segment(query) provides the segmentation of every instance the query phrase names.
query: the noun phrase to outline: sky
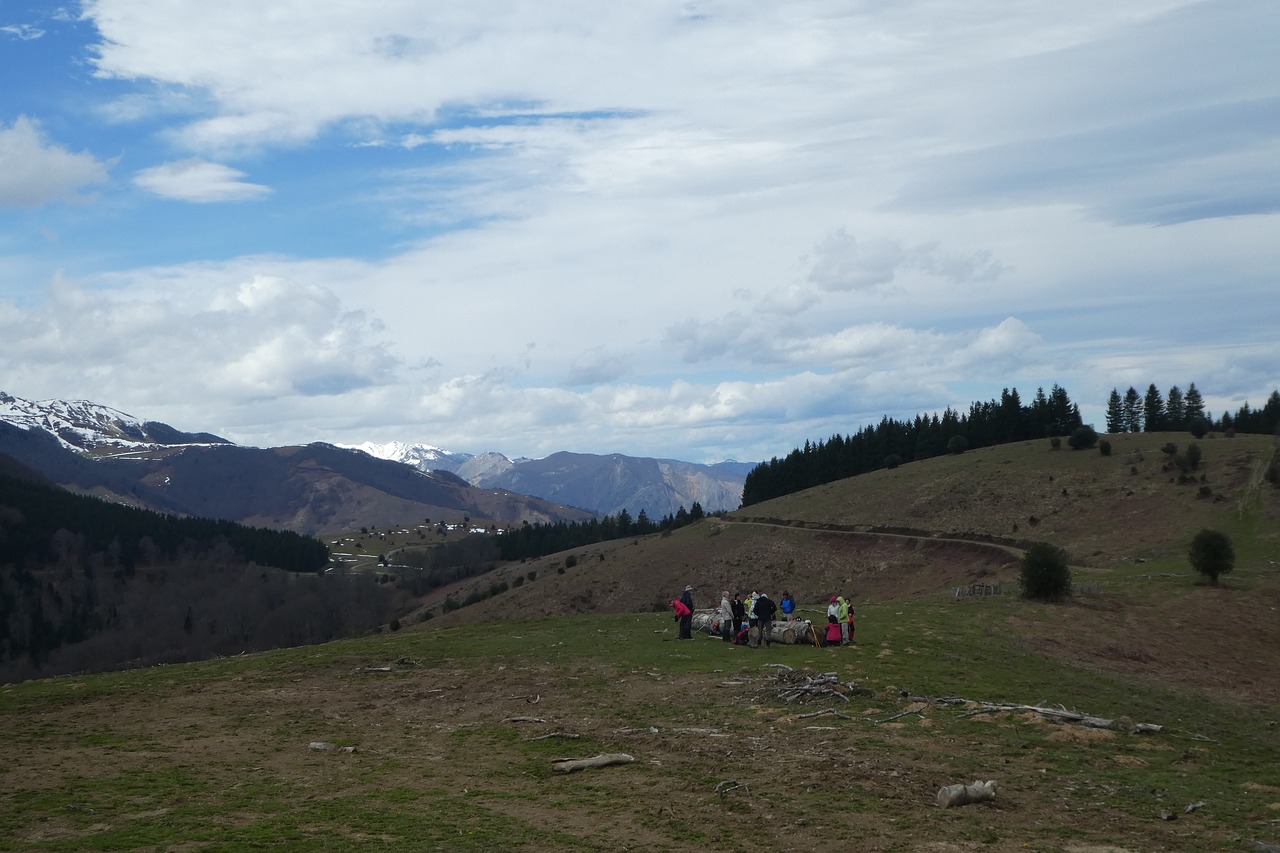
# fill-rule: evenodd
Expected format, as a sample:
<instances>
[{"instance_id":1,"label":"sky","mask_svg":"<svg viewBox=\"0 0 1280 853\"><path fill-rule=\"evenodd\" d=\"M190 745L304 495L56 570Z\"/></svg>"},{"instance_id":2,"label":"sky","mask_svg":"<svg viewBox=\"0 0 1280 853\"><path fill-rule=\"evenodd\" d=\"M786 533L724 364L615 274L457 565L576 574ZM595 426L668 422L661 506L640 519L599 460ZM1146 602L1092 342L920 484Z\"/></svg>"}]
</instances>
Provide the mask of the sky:
<instances>
[{"instance_id":1,"label":"sky","mask_svg":"<svg viewBox=\"0 0 1280 853\"><path fill-rule=\"evenodd\" d=\"M66 4L0 1L0 390L27 399L92 400L135 416L256 446L400 441L537 459L561 450L708 461L763 461L814 440L913 415L1061 385L1101 432L1110 389L1197 385L1212 413L1263 403L1280 380L1280 7L1274 0L875 0L544 2L96 0Z\"/></svg>"}]
</instances>

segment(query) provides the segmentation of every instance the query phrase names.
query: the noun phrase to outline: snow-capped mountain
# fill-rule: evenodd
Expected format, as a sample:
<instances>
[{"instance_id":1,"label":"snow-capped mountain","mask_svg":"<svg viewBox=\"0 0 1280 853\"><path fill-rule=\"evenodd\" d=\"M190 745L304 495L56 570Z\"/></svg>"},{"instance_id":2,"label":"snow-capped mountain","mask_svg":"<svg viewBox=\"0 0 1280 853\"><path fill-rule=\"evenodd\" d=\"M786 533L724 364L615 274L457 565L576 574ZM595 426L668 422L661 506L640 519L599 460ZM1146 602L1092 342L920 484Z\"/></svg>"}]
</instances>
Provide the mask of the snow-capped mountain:
<instances>
[{"instance_id":1,"label":"snow-capped mountain","mask_svg":"<svg viewBox=\"0 0 1280 853\"><path fill-rule=\"evenodd\" d=\"M141 420L129 414L93 402L53 400L34 401L16 397L0 391L0 421L25 429L40 429L53 435L67 449L83 452L112 447L136 447L140 445L169 446L195 444L231 444L226 439L207 433L186 433L159 422Z\"/></svg>"},{"instance_id":2,"label":"snow-capped mountain","mask_svg":"<svg viewBox=\"0 0 1280 853\"><path fill-rule=\"evenodd\" d=\"M430 445L399 442L378 443L366 442L358 445L341 445L349 448L362 451L376 458L404 463L423 471L442 470L457 474L458 468L472 458L471 454L447 451Z\"/></svg>"},{"instance_id":3,"label":"snow-capped mountain","mask_svg":"<svg viewBox=\"0 0 1280 853\"><path fill-rule=\"evenodd\" d=\"M482 490L498 489L596 513L615 514L624 509L635 516L642 510L655 520L698 502L706 512L737 509L749 465L727 462L709 466L672 460L560 452L539 460L522 458L513 460L497 452L474 454L446 450L427 444L402 442L368 443L341 446L345 454L403 464L424 474L442 471L460 478L456 483ZM62 448L81 456L127 458L141 464L144 456L157 464L182 448L236 447L230 441L208 433L186 433L156 421L144 421L126 413L89 401L27 400L0 392L0 425L16 427L18 432L0 440L0 452L7 452L46 474L56 467L62 474L50 477L56 482L76 482L66 460L51 461L28 442L25 458L11 446L33 431L50 434ZM314 520L307 514L333 500L332 496L310 496L305 513L294 505L303 499L296 495L281 504L308 517L307 525L335 524L339 514L327 511ZM225 495L216 510L219 517L239 517L235 503L245 484L203 489ZM302 453L296 448L267 449L271 454L304 460L323 452L318 442ZM194 513L210 513L215 509L186 501L156 507ZM511 516L522 519L555 517L554 510L522 508ZM343 456L323 455L327 467L349 465ZM169 474L157 475L170 493L175 491ZM107 491L131 488L123 479ZM196 494L202 492L200 484L190 484ZM461 498L440 505L461 505ZM357 481L374 475L363 471ZM225 453L219 466L228 467Z\"/></svg>"}]
</instances>

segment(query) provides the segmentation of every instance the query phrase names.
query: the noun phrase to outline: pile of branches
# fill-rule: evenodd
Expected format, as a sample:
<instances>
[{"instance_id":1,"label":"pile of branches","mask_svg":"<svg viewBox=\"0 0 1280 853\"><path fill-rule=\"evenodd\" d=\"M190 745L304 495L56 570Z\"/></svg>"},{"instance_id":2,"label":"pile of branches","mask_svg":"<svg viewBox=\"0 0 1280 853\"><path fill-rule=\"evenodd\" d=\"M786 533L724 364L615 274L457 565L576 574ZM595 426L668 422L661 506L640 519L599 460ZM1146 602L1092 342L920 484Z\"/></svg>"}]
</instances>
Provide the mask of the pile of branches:
<instances>
[{"instance_id":1,"label":"pile of branches","mask_svg":"<svg viewBox=\"0 0 1280 853\"><path fill-rule=\"evenodd\" d=\"M829 672L816 674L798 670L783 664L766 664L776 669L774 681L764 692L772 693L784 703L824 701L834 698L847 702L854 696L872 696L875 692L859 686L853 681L841 682L837 672Z\"/></svg>"}]
</instances>

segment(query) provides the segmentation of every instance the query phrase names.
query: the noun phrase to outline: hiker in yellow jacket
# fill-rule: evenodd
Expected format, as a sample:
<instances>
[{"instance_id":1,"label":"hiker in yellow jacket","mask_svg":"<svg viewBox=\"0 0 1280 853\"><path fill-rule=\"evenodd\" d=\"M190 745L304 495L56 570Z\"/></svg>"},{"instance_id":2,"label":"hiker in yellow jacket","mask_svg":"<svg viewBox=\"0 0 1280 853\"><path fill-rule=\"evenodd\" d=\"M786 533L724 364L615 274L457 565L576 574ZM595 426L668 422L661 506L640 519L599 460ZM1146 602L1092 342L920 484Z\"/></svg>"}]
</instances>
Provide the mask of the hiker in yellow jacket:
<instances>
[{"instance_id":1,"label":"hiker in yellow jacket","mask_svg":"<svg viewBox=\"0 0 1280 853\"><path fill-rule=\"evenodd\" d=\"M841 627L841 632L842 644L846 644L849 642L848 627L849 604L843 596L838 596L836 601L837 609L836 617Z\"/></svg>"}]
</instances>

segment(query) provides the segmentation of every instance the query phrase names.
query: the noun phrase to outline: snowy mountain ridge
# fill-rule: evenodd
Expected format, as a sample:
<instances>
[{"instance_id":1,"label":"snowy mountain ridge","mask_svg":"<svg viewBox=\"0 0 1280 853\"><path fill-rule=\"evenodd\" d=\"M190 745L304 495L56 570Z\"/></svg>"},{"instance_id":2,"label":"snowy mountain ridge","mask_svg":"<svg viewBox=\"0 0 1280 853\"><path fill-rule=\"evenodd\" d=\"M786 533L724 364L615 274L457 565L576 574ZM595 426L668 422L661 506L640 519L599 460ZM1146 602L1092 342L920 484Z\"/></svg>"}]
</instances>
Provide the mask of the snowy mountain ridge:
<instances>
[{"instance_id":1,"label":"snowy mountain ridge","mask_svg":"<svg viewBox=\"0 0 1280 853\"><path fill-rule=\"evenodd\" d=\"M385 443L366 442L356 445L338 445L351 449L359 450L376 458L404 463L424 471L441 470L456 473L459 467L474 457L470 454L449 451L430 445L394 441Z\"/></svg>"},{"instance_id":2,"label":"snowy mountain ridge","mask_svg":"<svg viewBox=\"0 0 1280 853\"><path fill-rule=\"evenodd\" d=\"M167 446L191 444L231 444L226 439L207 433L185 433L158 422L140 420L134 416L106 406L88 401L41 400L35 401L17 397L0 391L0 420L24 429L40 429L54 436L66 448L80 453L109 447L134 448L141 446Z\"/></svg>"},{"instance_id":3,"label":"snowy mountain ridge","mask_svg":"<svg viewBox=\"0 0 1280 853\"><path fill-rule=\"evenodd\" d=\"M624 509L634 516L642 510L655 519L698 504L707 512L736 509L740 504L743 482L752 465L733 462L708 465L614 454L600 455L561 451L543 459L510 459L494 450L477 455L447 450L427 444L396 441L382 443L370 442L354 445L332 445L380 460L401 463L422 472L445 471L479 489L501 489L603 514L615 514ZM0 392L0 421L23 430L40 430L53 436L64 449L96 457L135 455L184 447L235 444L213 434L183 432L160 422L142 420L110 407L88 401L28 400Z\"/></svg>"}]
</instances>

